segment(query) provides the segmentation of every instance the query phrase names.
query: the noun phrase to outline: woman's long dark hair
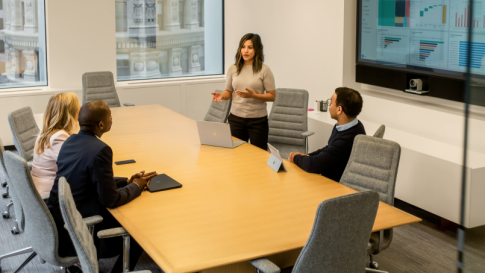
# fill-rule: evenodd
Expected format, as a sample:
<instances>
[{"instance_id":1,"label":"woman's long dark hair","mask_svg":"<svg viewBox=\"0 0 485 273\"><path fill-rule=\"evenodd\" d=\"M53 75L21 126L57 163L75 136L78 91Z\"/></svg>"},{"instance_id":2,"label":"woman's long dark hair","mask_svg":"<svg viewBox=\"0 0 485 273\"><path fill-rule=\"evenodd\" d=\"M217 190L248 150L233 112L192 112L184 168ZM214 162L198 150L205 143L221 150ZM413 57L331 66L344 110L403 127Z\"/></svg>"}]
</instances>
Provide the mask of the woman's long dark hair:
<instances>
[{"instance_id":1,"label":"woman's long dark hair","mask_svg":"<svg viewBox=\"0 0 485 273\"><path fill-rule=\"evenodd\" d=\"M244 65L244 60L241 53L241 50L244 44L248 40L252 40L253 46L255 53L253 64L253 74L257 73L261 71L264 60L263 45L260 37L258 34L248 33L241 38L237 52L235 57L236 61L235 64L237 68L237 76L240 73Z\"/></svg>"}]
</instances>

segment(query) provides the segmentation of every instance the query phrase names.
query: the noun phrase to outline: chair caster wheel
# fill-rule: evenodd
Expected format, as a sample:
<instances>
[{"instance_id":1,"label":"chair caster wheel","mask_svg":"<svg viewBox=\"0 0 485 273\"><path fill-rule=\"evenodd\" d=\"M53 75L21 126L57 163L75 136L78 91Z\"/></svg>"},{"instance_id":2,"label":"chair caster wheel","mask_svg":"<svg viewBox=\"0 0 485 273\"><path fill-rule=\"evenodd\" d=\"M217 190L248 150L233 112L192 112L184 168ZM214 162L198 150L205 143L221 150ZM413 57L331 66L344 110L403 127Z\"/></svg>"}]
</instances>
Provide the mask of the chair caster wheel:
<instances>
[{"instance_id":1,"label":"chair caster wheel","mask_svg":"<svg viewBox=\"0 0 485 273\"><path fill-rule=\"evenodd\" d=\"M14 227L14 229L13 227L11 231L13 235L15 235L19 234L19 233L18 229Z\"/></svg>"},{"instance_id":2,"label":"chair caster wheel","mask_svg":"<svg viewBox=\"0 0 485 273\"><path fill-rule=\"evenodd\" d=\"M1 186L5 188L7 186L7 182L3 182L2 181ZM0 269L1 269L1 268L0 267Z\"/></svg>"},{"instance_id":3,"label":"chair caster wheel","mask_svg":"<svg viewBox=\"0 0 485 273\"><path fill-rule=\"evenodd\" d=\"M4 198L8 198L9 196L9 194L7 193L3 193L2 196Z\"/></svg>"},{"instance_id":4,"label":"chair caster wheel","mask_svg":"<svg viewBox=\"0 0 485 273\"><path fill-rule=\"evenodd\" d=\"M373 261L374 262L371 262L369 266L370 266L370 268L374 269L378 269L378 265L379 266L377 262Z\"/></svg>"},{"instance_id":5,"label":"chair caster wheel","mask_svg":"<svg viewBox=\"0 0 485 273\"><path fill-rule=\"evenodd\" d=\"M7 211L3 213L2 216L4 219L8 219L10 217L10 213Z\"/></svg>"}]
</instances>

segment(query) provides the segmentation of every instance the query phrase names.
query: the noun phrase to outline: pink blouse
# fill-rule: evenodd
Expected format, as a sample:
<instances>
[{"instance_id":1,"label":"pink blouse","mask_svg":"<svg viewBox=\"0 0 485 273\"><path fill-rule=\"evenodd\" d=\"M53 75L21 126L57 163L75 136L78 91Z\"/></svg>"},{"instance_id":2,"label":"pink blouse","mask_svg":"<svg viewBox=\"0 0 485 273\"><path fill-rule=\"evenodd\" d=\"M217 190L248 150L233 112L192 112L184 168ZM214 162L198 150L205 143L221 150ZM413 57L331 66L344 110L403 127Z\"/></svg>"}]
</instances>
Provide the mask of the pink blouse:
<instances>
[{"instance_id":1,"label":"pink blouse","mask_svg":"<svg viewBox=\"0 0 485 273\"><path fill-rule=\"evenodd\" d=\"M56 163L59 152L62 146L65 141L70 135L64 130L60 130L51 136L50 141L50 149L45 149L43 153L39 155L34 151L33 161L32 166L32 177L35 185L40 195L50 193L56 176L57 169L57 165ZM36 140L36 144L39 139L40 134Z\"/></svg>"}]
</instances>

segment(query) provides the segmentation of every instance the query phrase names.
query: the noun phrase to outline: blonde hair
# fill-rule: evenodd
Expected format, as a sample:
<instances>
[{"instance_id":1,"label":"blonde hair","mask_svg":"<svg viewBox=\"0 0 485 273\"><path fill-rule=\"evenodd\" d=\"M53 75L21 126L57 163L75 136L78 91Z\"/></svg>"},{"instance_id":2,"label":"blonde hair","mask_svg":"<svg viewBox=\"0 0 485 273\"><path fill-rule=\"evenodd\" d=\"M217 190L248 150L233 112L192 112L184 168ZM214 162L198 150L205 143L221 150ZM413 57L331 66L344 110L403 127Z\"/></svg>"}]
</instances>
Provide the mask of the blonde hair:
<instances>
[{"instance_id":1,"label":"blonde hair","mask_svg":"<svg viewBox=\"0 0 485 273\"><path fill-rule=\"evenodd\" d=\"M52 135L61 130L65 131L70 135L79 130L79 125L77 119L81 106L78 97L72 91L67 93L61 93L52 96L49 101L43 119L43 127L38 140L35 146L35 152L38 154L42 154L45 150L50 148L50 139Z\"/></svg>"}]
</instances>

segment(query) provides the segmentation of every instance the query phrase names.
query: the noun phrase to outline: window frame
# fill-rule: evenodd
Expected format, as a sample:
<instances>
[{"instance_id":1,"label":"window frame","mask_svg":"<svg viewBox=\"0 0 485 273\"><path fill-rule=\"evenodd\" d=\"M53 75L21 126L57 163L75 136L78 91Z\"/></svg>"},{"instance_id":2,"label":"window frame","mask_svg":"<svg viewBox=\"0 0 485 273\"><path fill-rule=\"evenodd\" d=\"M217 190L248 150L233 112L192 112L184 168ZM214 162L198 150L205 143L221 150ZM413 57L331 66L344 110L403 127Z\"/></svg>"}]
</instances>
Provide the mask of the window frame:
<instances>
[{"instance_id":1,"label":"window frame","mask_svg":"<svg viewBox=\"0 0 485 273\"><path fill-rule=\"evenodd\" d=\"M222 70L220 74L210 74L188 75L178 75L171 77L150 78L128 79L124 80L119 78L118 73L116 76L116 83L130 84L131 82L136 83L144 82L145 83L163 82L168 81L175 81L192 80L212 78L216 78L225 77L225 70L226 72L225 63L225 0L221 0L221 9L222 13L221 18L222 49L221 52L222 56L221 61L221 66ZM155 5L156 7L159 1L155 0ZM158 21L158 15L156 11L155 16ZM118 67L116 64L116 72L118 72ZM119 62L117 58L115 58L115 62ZM128 8L126 8L126 12L128 13ZM128 23L127 26L127 32L128 30ZM199 0L195 0L198 2L199 4ZM206 27L204 22L204 28ZM116 45L116 51L118 48ZM116 19L116 14L115 15L115 21ZM116 7L114 11L116 12ZM177 1L180 3L180 0ZM181 0L186 1L188 0ZM116 36L116 30L115 33Z\"/></svg>"}]
</instances>

